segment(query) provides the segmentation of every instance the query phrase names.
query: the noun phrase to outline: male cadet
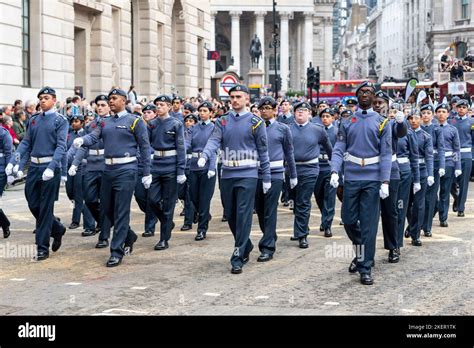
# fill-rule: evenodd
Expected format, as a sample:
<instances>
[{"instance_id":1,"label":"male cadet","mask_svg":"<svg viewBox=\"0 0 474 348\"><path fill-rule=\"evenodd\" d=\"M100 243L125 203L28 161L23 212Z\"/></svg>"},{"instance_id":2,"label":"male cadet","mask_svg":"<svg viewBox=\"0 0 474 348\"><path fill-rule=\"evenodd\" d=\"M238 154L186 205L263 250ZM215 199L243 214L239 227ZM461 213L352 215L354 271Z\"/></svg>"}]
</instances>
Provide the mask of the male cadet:
<instances>
[{"instance_id":1,"label":"male cadet","mask_svg":"<svg viewBox=\"0 0 474 348\"><path fill-rule=\"evenodd\" d=\"M186 152L184 136L184 124L168 114L171 106L171 98L167 95L161 95L154 99L157 117L149 123L150 144L154 152L154 156L151 170L153 177L149 193L149 198L153 212L158 218L160 222L160 239L153 249L158 250L164 250L169 247L168 241L171 237L171 232L174 227L173 217L177 195L178 184L183 184L186 180L185 172L186 156Z\"/></svg>"},{"instance_id":2,"label":"male cadet","mask_svg":"<svg viewBox=\"0 0 474 348\"><path fill-rule=\"evenodd\" d=\"M149 194L149 190L145 188L142 183L142 179L144 175L144 164L140 156L140 160L138 162L138 172L137 179L134 192L134 196L137 203L141 211L145 213L144 226L144 231L142 234L143 237L149 237L154 236L155 230L155 226L158 220L152 210L151 205L148 198ZM143 109L143 114L142 118L147 126L156 116L156 106L150 103L146 105ZM150 158L153 158L151 147L150 148Z\"/></svg>"},{"instance_id":3,"label":"male cadet","mask_svg":"<svg viewBox=\"0 0 474 348\"><path fill-rule=\"evenodd\" d=\"M321 100L317 105L317 109L318 115L321 115L321 112L326 109L330 107L329 103L325 100Z\"/></svg>"},{"instance_id":4,"label":"male cadet","mask_svg":"<svg viewBox=\"0 0 474 348\"><path fill-rule=\"evenodd\" d=\"M409 222L408 230L412 240L411 244L415 246L422 246L420 235L424 217L426 189L434 184L433 167L433 145L431 136L421 128L421 119L420 114L414 113L409 116L409 122L416 136L418 145L420 179L421 189L418 191L413 190L413 195L410 195L411 204L409 203L407 218Z\"/></svg>"},{"instance_id":5,"label":"male cadet","mask_svg":"<svg viewBox=\"0 0 474 348\"><path fill-rule=\"evenodd\" d=\"M467 100L461 99L456 103L457 111L457 115L450 122L458 131L460 143L461 166L462 174L457 177L456 180L459 185L459 195L457 201L457 217L464 217L465 203L467 198L470 175L472 167L472 139L474 135L474 120L468 117L467 114L469 105Z\"/></svg>"},{"instance_id":6,"label":"male cadet","mask_svg":"<svg viewBox=\"0 0 474 348\"><path fill-rule=\"evenodd\" d=\"M457 102L461 99L457 96L453 96L450 101L450 108L451 108L449 113L448 120L449 121L455 117L456 115L457 117Z\"/></svg>"},{"instance_id":7,"label":"male cadet","mask_svg":"<svg viewBox=\"0 0 474 348\"><path fill-rule=\"evenodd\" d=\"M346 106L353 114L357 111L358 101L355 99L350 99L346 101Z\"/></svg>"},{"instance_id":8,"label":"male cadet","mask_svg":"<svg viewBox=\"0 0 474 348\"><path fill-rule=\"evenodd\" d=\"M395 113L395 122L387 117L390 115L388 110L390 98L384 91L377 91L375 95L375 99L373 103L373 110L388 120L386 127L392 127L392 163L389 187L389 196L380 200L382 226L384 239L384 248L389 251L388 262L393 263L398 262L399 258L397 251L397 231L398 211L397 204L398 199L397 195L400 181L400 174L397 159L397 147L398 139L405 136L408 128L403 113Z\"/></svg>"},{"instance_id":9,"label":"male cadet","mask_svg":"<svg viewBox=\"0 0 474 348\"><path fill-rule=\"evenodd\" d=\"M297 184L297 178L296 167L294 157L293 140L290 128L286 125L275 120L276 110L276 101L271 97L264 97L259 102L258 107L266 126L271 175L271 188L265 195L263 192L263 176L261 170L259 170L259 177L255 199L255 205L260 227L263 235L259 243L259 249L261 253L257 260L259 262L266 262L272 259L275 252L277 236L276 233L278 199L282 188L284 177L284 159L288 163L288 167L290 172L290 188L293 189Z\"/></svg>"},{"instance_id":10,"label":"male cadet","mask_svg":"<svg viewBox=\"0 0 474 348\"><path fill-rule=\"evenodd\" d=\"M242 266L249 261L249 255L253 248L250 238L253 211L258 178L258 162L259 160L263 178L262 191L267 194L271 187L271 177L270 166L267 148L267 138L264 121L246 110L246 104L249 99L249 91L246 86L238 84L228 90L233 110L216 122L214 130L205 147L201 157L198 161L198 167L203 168L207 162L219 148L223 148L222 159L222 174L221 187L224 211L235 240L234 251L231 257L232 274L242 274Z\"/></svg>"},{"instance_id":11,"label":"male cadet","mask_svg":"<svg viewBox=\"0 0 474 348\"><path fill-rule=\"evenodd\" d=\"M14 178L11 174L7 175L6 171L6 167L10 161L12 156L13 149L13 145L12 138L8 130L1 126L0 133L0 195L0 201L7 183L10 184L14 182ZM10 235L10 222L5 214L2 209L3 205L0 205L0 225L3 231L3 237L7 239Z\"/></svg>"},{"instance_id":12,"label":"male cadet","mask_svg":"<svg viewBox=\"0 0 474 348\"><path fill-rule=\"evenodd\" d=\"M277 116L277 121L285 124L289 125L294 122L294 117L291 111L292 106L289 100L283 100L281 103L281 114ZM281 201L285 207L289 207L290 192L289 171L287 167L284 174L285 178L282 189Z\"/></svg>"},{"instance_id":13,"label":"male cadet","mask_svg":"<svg viewBox=\"0 0 474 348\"><path fill-rule=\"evenodd\" d=\"M332 154L332 147L327 134L323 126L309 121L311 113L311 107L309 103L305 102L301 102L294 105L295 115L295 122L290 127L293 138L294 154L296 165L298 184L294 189L295 202L294 207L294 232L293 240L299 240L299 248L308 248L309 245L307 239L311 207L311 199L319 173L319 158L321 145L325 150L329 160Z\"/></svg>"},{"instance_id":14,"label":"male cadet","mask_svg":"<svg viewBox=\"0 0 474 348\"><path fill-rule=\"evenodd\" d=\"M142 162L144 175L142 182L146 189L151 184L150 165L150 146L146 126L140 117L128 113L125 109L127 97L126 92L117 88L113 88L108 95L109 105L115 116L102 118L99 125L90 133L74 140L74 146L78 148L82 146L90 146L102 139L104 146L105 168L103 175L101 191L101 204L108 220L114 225L114 234L110 245L111 255L106 264L107 267L115 267L120 264L127 248L130 254L133 250L133 245L137 238L136 234L129 228L130 218L130 207L138 172L137 156L138 148Z\"/></svg>"},{"instance_id":15,"label":"male cadet","mask_svg":"<svg viewBox=\"0 0 474 348\"><path fill-rule=\"evenodd\" d=\"M460 155L460 141L458 131L456 128L447 122L449 109L448 104L441 104L436 107L436 113L440 128L441 126L445 147L445 175L440 178L439 207L439 218L441 227L448 227L447 219L449 207L450 189L453 182L454 178L462 174Z\"/></svg>"},{"instance_id":16,"label":"male cadet","mask_svg":"<svg viewBox=\"0 0 474 348\"><path fill-rule=\"evenodd\" d=\"M173 117L177 119L184 124L184 118L181 110L182 104L182 98L178 96L174 96L171 101L172 102L172 106L170 111L169 112L169 116Z\"/></svg>"},{"instance_id":17,"label":"male cadet","mask_svg":"<svg viewBox=\"0 0 474 348\"><path fill-rule=\"evenodd\" d=\"M440 177L445 176L445 148L444 139L441 128L438 123L433 123L433 117L434 109L429 103L420 108L422 121L421 128L432 137L433 147L433 153L434 169L433 173L434 177L434 184L427 188L425 199L425 210L422 228L425 237L432 237L431 229L436 206L437 196L440 184Z\"/></svg>"},{"instance_id":18,"label":"male cadet","mask_svg":"<svg viewBox=\"0 0 474 348\"><path fill-rule=\"evenodd\" d=\"M329 156L323 148L321 152L319 156L319 162L320 172L317 178L314 190L314 194L316 202L321 213L321 220L320 231L324 231L324 237L332 237L331 227L335 213L335 209L336 189L329 184L331 173L329 161ZM334 146L336 141L337 129L333 124L334 118L329 107L320 111L320 118L330 141L331 145Z\"/></svg>"},{"instance_id":19,"label":"male cadet","mask_svg":"<svg viewBox=\"0 0 474 348\"><path fill-rule=\"evenodd\" d=\"M389 197L389 185L392 163L391 136L392 128L385 126L386 122L384 118L372 110L373 101L375 97L375 88L373 84L366 81L357 88L356 93L360 108L350 120L341 123L332 157L331 168L331 185L336 188L339 186L339 173L344 160L344 177L343 218L345 230L357 250L357 256L351 263L349 269L350 274L359 271L361 283L365 285L373 285L371 271L374 261L378 220L380 215L379 206L380 202L379 196L383 199Z\"/></svg>"},{"instance_id":20,"label":"male cadet","mask_svg":"<svg viewBox=\"0 0 474 348\"><path fill-rule=\"evenodd\" d=\"M19 157L20 162L18 166L17 177L23 177L23 169L27 161L31 159L25 186L25 194L29 208L36 220L36 237L37 253L34 260L40 261L49 257L49 245L50 237L53 237L52 249L53 253L61 247L62 237L66 229L53 214L55 200L59 190L61 171L61 162L66 150L66 141L68 129L68 123L65 117L57 112L54 108L56 101L56 91L50 87L44 87L39 91L38 96L42 112L34 115L30 120L25 136L19 146L15 157ZM12 158L5 171L7 175L11 175L13 167L17 158Z\"/></svg>"}]
</instances>

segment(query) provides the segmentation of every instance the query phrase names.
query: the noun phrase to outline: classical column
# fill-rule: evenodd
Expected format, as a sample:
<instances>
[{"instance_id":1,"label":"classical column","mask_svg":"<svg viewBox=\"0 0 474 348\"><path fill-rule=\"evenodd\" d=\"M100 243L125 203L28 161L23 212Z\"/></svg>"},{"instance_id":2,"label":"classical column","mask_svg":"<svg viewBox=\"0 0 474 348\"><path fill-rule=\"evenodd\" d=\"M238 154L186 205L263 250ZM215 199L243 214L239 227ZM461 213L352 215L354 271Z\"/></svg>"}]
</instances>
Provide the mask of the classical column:
<instances>
[{"instance_id":1,"label":"classical column","mask_svg":"<svg viewBox=\"0 0 474 348\"><path fill-rule=\"evenodd\" d=\"M328 80L332 79L332 75L333 67L332 69L333 60L332 49L331 49L333 41L333 21L331 17L325 17L323 21L324 29L324 61L323 68L321 74L321 80Z\"/></svg>"},{"instance_id":2,"label":"classical column","mask_svg":"<svg viewBox=\"0 0 474 348\"><path fill-rule=\"evenodd\" d=\"M228 14L230 14L232 20L231 21L231 55L234 59L234 67L236 68L239 75L241 74L240 69L240 17L242 13L241 11L232 11Z\"/></svg>"},{"instance_id":3,"label":"classical column","mask_svg":"<svg viewBox=\"0 0 474 348\"><path fill-rule=\"evenodd\" d=\"M281 90L285 93L288 89L289 65L289 34L288 30L289 18L290 13L286 12L279 12L280 18L280 74L282 82Z\"/></svg>"},{"instance_id":4,"label":"classical column","mask_svg":"<svg viewBox=\"0 0 474 348\"><path fill-rule=\"evenodd\" d=\"M210 30L209 28L210 34L210 50L213 51L216 49L215 40L215 18L217 14L217 12L215 11L211 11L210 14ZM216 62L214 61L210 61L210 73L211 77L215 75L216 71Z\"/></svg>"},{"instance_id":5,"label":"classical column","mask_svg":"<svg viewBox=\"0 0 474 348\"><path fill-rule=\"evenodd\" d=\"M266 12L264 11L257 11L256 13L255 11L256 25L256 33L261 43L262 52L262 56L261 56L259 61L258 68L259 69L263 71L265 70L265 38L264 23Z\"/></svg>"},{"instance_id":6,"label":"classical column","mask_svg":"<svg viewBox=\"0 0 474 348\"><path fill-rule=\"evenodd\" d=\"M313 12L304 12L305 19L304 22L304 66L303 71L306 72L306 68L309 66L309 62L313 62Z\"/></svg>"}]
</instances>

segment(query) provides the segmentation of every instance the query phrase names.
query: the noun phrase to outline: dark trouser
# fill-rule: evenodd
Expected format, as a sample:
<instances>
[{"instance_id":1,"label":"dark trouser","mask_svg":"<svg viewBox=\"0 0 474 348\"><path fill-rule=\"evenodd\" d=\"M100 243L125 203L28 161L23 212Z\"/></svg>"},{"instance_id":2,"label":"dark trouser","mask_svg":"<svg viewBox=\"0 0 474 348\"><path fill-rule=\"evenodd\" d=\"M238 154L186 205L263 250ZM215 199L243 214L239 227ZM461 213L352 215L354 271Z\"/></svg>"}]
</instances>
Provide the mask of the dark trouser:
<instances>
[{"instance_id":1,"label":"dark trouser","mask_svg":"<svg viewBox=\"0 0 474 348\"><path fill-rule=\"evenodd\" d=\"M427 177L420 177L421 190L414 194L412 189L410 195L410 199L411 203L409 207L408 221L409 223L409 232L412 239L416 240L420 238L421 228L423 223L425 207L425 203L427 186Z\"/></svg>"},{"instance_id":2,"label":"dark trouser","mask_svg":"<svg viewBox=\"0 0 474 348\"><path fill-rule=\"evenodd\" d=\"M209 179L207 175L208 170L203 170L199 171L191 171L188 177L189 179L189 192L193 207L198 213L198 226L197 231L206 234L210 217L210 213L209 213L211 201L214 192L216 180L216 175Z\"/></svg>"},{"instance_id":3,"label":"dark trouser","mask_svg":"<svg viewBox=\"0 0 474 348\"><path fill-rule=\"evenodd\" d=\"M324 229L331 228L335 212L336 189L330 185L331 171L321 171L318 176L316 182L314 192L315 199L322 216L321 219L321 227Z\"/></svg>"},{"instance_id":4,"label":"dark trouser","mask_svg":"<svg viewBox=\"0 0 474 348\"><path fill-rule=\"evenodd\" d=\"M449 166L445 168L445 174L440 180L439 206L439 219L442 223L442 221L447 221L449 208L450 193L450 189L454 178L454 167Z\"/></svg>"},{"instance_id":5,"label":"dark trouser","mask_svg":"<svg viewBox=\"0 0 474 348\"><path fill-rule=\"evenodd\" d=\"M80 223L81 213L83 216L83 226L85 230L95 230L95 222L93 217L90 211L84 203L83 184L83 173L80 169L75 176L68 176L66 184L66 191L67 195L70 200L74 201L74 205L72 217L72 222L79 224Z\"/></svg>"},{"instance_id":6,"label":"dark trouser","mask_svg":"<svg viewBox=\"0 0 474 348\"><path fill-rule=\"evenodd\" d=\"M403 172L400 172L400 180L398 189L397 206L398 210L397 219L397 239L397 248L403 247L404 234L405 224L405 220L407 216L408 208L408 204L410 193L412 189L412 176L411 171L407 171Z\"/></svg>"},{"instance_id":7,"label":"dark trouser","mask_svg":"<svg viewBox=\"0 0 474 348\"><path fill-rule=\"evenodd\" d=\"M31 212L34 216L36 220L36 232L35 237L38 252L49 252L49 243L51 237L55 238L60 236L64 232L64 227L54 216L54 206L55 198L59 190L60 180L60 169L56 168L53 178L47 181L42 180L43 173L47 167L47 165L36 166L32 165L29 168L25 186L25 195L28 202L28 206Z\"/></svg>"},{"instance_id":8,"label":"dark trouser","mask_svg":"<svg viewBox=\"0 0 474 348\"><path fill-rule=\"evenodd\" d=\"M249 237L251 232L253 211L255 199L255 195L258 179L254 178L230 178L221 180L221 187L224 209L224 213L228 220L228 223L235 240L234 247L234 251L230 259L232 266L243 266L243 259L251 250L253 246Z\"/></svg>"},{"instance_id":9,"label":"dark trouser","mask_svg":"<svg viewBox=\"0 0 474 348\"><path fill-rule=\"evenodd\" d=\"M398 248L397 237L398 211L397 207L398 197L398 191L400 180L398 179L391 179L389 183L389 197L380 200L382 227L383 231L384 243L384 248L387 250L392 250Z\"/></svg>"},{"instance_id":10,"label":"dark trouser","mask_svg":"<svg viewBox=\"0 0 474 348\"><path fill-rule=\"evenodd\" d=\"M222 163L218 163L217 166L217 170L218 184L220 192L221 203L223 208L223 218L227 217L225 215L224 201L221 186L222 167Z\"/></svg>"},{"instance_id":11,"label":"dark trouser","mask_svg":"<svg viewBox=\"0 0 474 348\"><path fill-rule=\"evenodd\" d=\"M196 210L194 205L190 196L190 172L187 168L185 172L187 179L183 184L178 184L178 199L184 201L184 214L185 212L184 220L184 224L192 226L193 225L194 217Z\"/></svg>"},{"instance_id":12,"label":"dark trouser","mask_svg":"<svg viewBox=\"0 0 474 348\"><path fill-rule=\"evenodd\" d=\"M171 233L173 220L173 216L177 197L177 178L176 173L159 174L153 174L153 179L148 194L148 199L150 203L150 206L154 214L160 220L160 241L168 241L171 237Z\"/></svg>"},{"instance_id":13,"label":"dark trouser","mask_svg":"<svg viewBox=\"0 0 474 348\"><path fill-rule=\"evenodd\" d=\"M311 200L314 190L317 179L317 177L303 176L298 176L298 184L293 190L295 199L294 202L294 237L299 238L304 237L308 235L308 227L310 218L311 206Z\"/></svg>"},{"instance_id":14,"label":"dark trouser","mask_svg":"<svg viewBox=\"0 0 474 348\"><path fill-rule=\"evenodd\" d=\"M86 205L100 229L99 240L104 240L109 239L110 235L110 230L112 226L112 222L108 218L103 208L101 196L101 191L103 171L86 171L84 174L83 181L84 201Z\"/></svg>"},{"instance_id":15,"label":"dark trouser","mask_svg":"<svg viewBox=\"0 0 474 348\"><path fill-rule=\"evenodd\" d=\"M9 220L1 208L0 209L0 227L3 229L9 228L10 224ZM1 170L0 173L0 198L3 194L3 193L5 186L7 182L7 176L4 171L5 170Z\"/></svg>"},{"instance_id":16,"label":"dark trouser","mask_svg":"<svg viewBox=\"0 0 474 348\"><path fill-rule=\"evenodd\" d=\"M472 167L472 159L468 158L463 158L465 159L461 159L461 164L462 174L454 179L459 185L458 206L458 211L464 212L465 208L465 203L467 198L468 190L470 175Z\"/></svg>"},{"instance_id":17,"label":"dark trouser","mask_svg":"<svg viewBox=\"0 0 474 348\"><path fill-rule=\"evenodd\" d=\"M434 171L434 183L431 187L427 187L425 199L425 209L422 230L426 232L431 231L436 204L438 192L440 185L439 166L439 162L435 162Z\"/></svg>"},{"instance_id":18,"label":"dark trouser","mask_svg":"<svg viewBox=\"0 0 474 348\"><path fill-rule=\"evenodd\" d=\"M266 253L273 255L275 251L277 236L276 232L278 200L282 189L283 183L283 179L272 179L270 189L265 195L263 192L263 181L259 178L255 196L255 202L256 210L261 231L264 233L259 243L259 249L262 253Z\"/></svg>"},{"instance_id":19,"label":"dark trouser","mask_svg":"<svg viewBox=\"0 0 474 348\"><path fill-rule=\"evenodd\" d=\"M290 190L291 192L290 183L290 179L289 175L285 172L285 178L282 186L281 195L281 202L283 203L287 203L290 198Z\"/></svg>"},{"instance_id":20,"label":"dark trouser","mask_svg":"<svg viewBox=\"0 0 474 348\"><path fill-rule=\"evenodd\" d=\"M129 228L130 218L130 208L137 175L137 171L132 169L116 170L103 171L103 179L101 187L101 204L108 219L114 226L114 231L112 240L110 246L111 256L122 258L124 254L124 244L126 240L131 238L133 233Z\"/></svg>"},{"instance_id":21,"label":"dark trouser","mask_svg":"<svg viewBox=\"0 0 474 348\"><path fill-rule=\"evenodd\" d=\"M143 173L139 171L135 187L134 196L137 203L141 211L145 213L144 230L147 232L155 232L155 226L158 220L154 214L152 210L151 205L148 199L148 192L149 190L145 188L142 182Z\"/></svg>"},{"instance_id":22,"label":"dark trouser","mask_svg":"<svg viewBox=\"0 0 474 348\"><path fill-rule=\"evenodd\" d=\"M344 205L343 214L344 227L349 238L357 250L357 271L361 274L370 273L374 261L377 230L380 213L380 201L379 192L381 183L377 181L344 181L343 207Z\"/></svg>"}]
</instances>

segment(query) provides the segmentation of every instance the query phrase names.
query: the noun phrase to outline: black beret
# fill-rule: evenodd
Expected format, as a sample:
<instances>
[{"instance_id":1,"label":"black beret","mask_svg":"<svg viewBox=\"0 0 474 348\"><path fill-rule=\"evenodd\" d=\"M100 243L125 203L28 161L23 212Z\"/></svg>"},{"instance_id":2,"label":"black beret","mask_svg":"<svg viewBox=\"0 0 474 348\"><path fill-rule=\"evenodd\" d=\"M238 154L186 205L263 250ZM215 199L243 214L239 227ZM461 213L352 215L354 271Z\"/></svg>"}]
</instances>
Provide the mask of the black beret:
<instances>
[{"instance_id":1,"label":"black beret","mask_svg":"<svg viewBox=\"0 0 474 348\"><path fill-rule=\"evenodd\" d=\"M449 106L447 104L443 103L441 104L440 104L436 107L435 111L437 112L440 108L441 109L449 110Z\"/></svg>"},{"instance_id":2,"label":"black beret","mask_svg":"<svg viewBox=\"0 0 474 348\"><path fill-rule=\"evenodd\" d=\"M291 104L291 101L288 99L283 99L280 103L280 105L284 103L285 102L287 102Z\"/></svg>"},{"instance_id":3,"label":"black beret","mask_svg":"<svg viewBox=\"0 0 474 348\"><path fill-rule=\"evenodd\" d=\"M211 102L207 101L203 101L198 107L197 110L198 110L202 107L209 108L207 109L212 110L214 106Z\"/></svg>"},{"instance_id":4,"label":"black beret","mask_svg":"<svg viewBox=\"0 0 474 348\"><path fill-rule=\"evenodd\" d=\"M317 105L318 107L322 104L331 105L327 102L329 101L323 100L321 100Z\"/></svg>"},{"instance_id":5,"label":"black beret","mask_svg":"<svg viewBox=\"0 0 474 348\"><path fill-rule=\"evenodd\" d=\"M48 94L53 96L56 97L56 92L53 88L49 87L45 86L47 87L43 87L38 93L37 95L38 99L42 94Z\"/></svg>"},{"instance_id":6,"label":"black beret","mask_svg":"<svg viewBox=\"0 0 474 348\"><path fill-rule=\"evenodd\" d=\"M106 101L107 103L108 99L107 95L101 94L102 95L98 95L95 99L95 101L96 105L99 101Z\"/></svg>"},{"instance_id":7,"label":"black beret","mask_svg":"<svg viewBox=\"0 0 474 348\"><path fill-rule=\"evenodd\" d=\"M300 108L306 108L310 110L312 109L310 104L307 102L299 102L294 105L294 109L295 111Z\"/></svg>"},{"instance_id":8,"label":"black beret","mask_svg":"<svg viewBox=\"0 0 474 348\"><path fill-rule=\"evenodd\" d=\"M350 110L345 110L341 112L341 117L346 118L344 117L349 117L353 116L353 112Z\"/></svg>"},{"instance_id":9,"label":"black beret","mask_svg":"<svg viewBox=\"0 0 474 348\"><path fill-rule=\"evenodd\" d=\"M323 113L328 113L332 115L333 115L333 110L330 108L326 108L322 110L321 110L319 114L319 115L321 118Z\"/></svg>"},{"instance_id":10,"label":"black beret","mask_svg":"<svg viewBox=\"0 0 474 348\"><path fill-rule=\"evenodd\" d=\"M457 107L461 106L465 106L469 107L469 105L468 101L464 99L459 99L461 100L457 101L456 105Z\"/></svg>"},{"instance_id":11,"label":"black beret","mask_svg":"<svg viewBox=\"0 0 474 348\"><path fill-rule=\"evenodd\" d=\"M461 99L457 96L453 96L455 97L452 97L450 102L451 104L454 103L456 103Z\"/></svg>"},{"instance_id":12,"label":"black beret","mask_svg":"<svg viewBox=\"0 0 474 348\"><path fill-rule=\"evenodd\" d=\"M166 95L163 94L158 96L154 99L154 103L161 102L172 103L172 100L170 96Z\"/></svg>"},{"instance_id":13,"label":"black beret","mask_svg":"<svg viewBox=\"0 0 474 348\"><path fill-rule=\"evenodd\" d=\"M262 107L266 105L269 105L275 108L277 104L273 97L267 96L265 96L259 101L258 106L259 110Z\"/></svg>"},{"instance_id":14,"label":"black beret","mask_svg":"<svg viewBox=\"0 0 474 348\"><path fill-rule=\"evenodd\" d=\"M84 121L84 116L81 114L77 114L79 115L72 115L70 119L71 121L76 120Z\"/></svg>"},{"instance_id":15,"label":"black beret","mask_svg":"<svg viewBox=\"0 0 474 348\"><path fill-rule=\"evenodd\" d=\"M190 115L185 116L183 120L186 121L188 119L193 119L196 123L198 122L198 118L193 114L188 114Z\"/></svg>"},{"instance_id":16,"label":"black beret","mask_svg":"<svg viewBox=\"0 0 474 348\"><path fill-rule=\"evenodd\" d=\"M358 101L354 99L349 99L346 101L346 105L358 105Z\"/></svg>"},{"instance_id":17,"label":"black beret","mask_svg":"<svg viewBox=\"0 0 474 348\"><path fill-rule=\"evenodd\" d=\"M127 98L127 94L124 90L120 89L113 89L109 92L108 97L109 98L113 95L117 95L122 96L126 98Z\"/></svg>"},{"instance_id":18,"label":"black beret","mask_svg":"<svg viewBox=\"0 0 474 348\"><path fill-rule=\"evenodd\" d=\"M428 110L432 112L434 111L433 106L429 104L427 104L423 105L420 109L420 112L426 110Z\"/></svg>"},{"instance_id":19,"label":"black beret","mask_svg":"<svg viewBox=\"0 0 474 348\"><path fill-rule=\"evenodd\" d=\"M373 89L373 90L375 94L375 87L373 83L369 81L364 81L366 82L361 83L357 88L355 92L356 96L358 94L359 90L365 87L368 87Z\"/></svg>"},{"instance_id":20,"label":"black beret","mask_svg":"<svg viewBox=\"0 0 474 348\"><path fill-rule=\"evenodd\" d=\"M247 86L241 84L237 84L231 88L230 89L228 93L229 93L229 95L234 91L241 91L246 93L249 94L249 90L248 90Z\"/></svg>"},{"instance_id":21,"label":"black beret","mask_svg":"<svg viewBox=\"0 0 474 348\"><path fill-rule=\"evenodd\" d=\"M142 111L154 111L156 110L156 106L155 105L150 103L143 107Z\"/></svg>"},{"instance_id":22,"label":"black beret","mask_svg":"<svg viewBox=\"0 0 474 348\"><path fill-rule=\"evenodd\" d=\"M375 95L376 95L377 98L379 98L383 99L388 102L390 99L390 98L385 92L380 90L381 91L377 91Z\"/></svg>"},{"instance_id":23,"label":"black beret","mask_svg":"<svg viewBox=\"0 0 474 348\"><path fill-rule=\"evenodd\" d=\"M179 96L175 95L171 98L171 102L176 101L174 100L179 100L177 101L181 102L184 100Z\"/></svg>"},{"instance_id":24,"label":"black beret","mask_svg":"<svg viewBox=\"0 0 474 348\"><path fill-rule=\"evenodd\" d=\"M183 107L184 110L187 110L191 112L195 112L195 110L194 106L190 103L185 103Z\"/></svg>"}]
</instances>

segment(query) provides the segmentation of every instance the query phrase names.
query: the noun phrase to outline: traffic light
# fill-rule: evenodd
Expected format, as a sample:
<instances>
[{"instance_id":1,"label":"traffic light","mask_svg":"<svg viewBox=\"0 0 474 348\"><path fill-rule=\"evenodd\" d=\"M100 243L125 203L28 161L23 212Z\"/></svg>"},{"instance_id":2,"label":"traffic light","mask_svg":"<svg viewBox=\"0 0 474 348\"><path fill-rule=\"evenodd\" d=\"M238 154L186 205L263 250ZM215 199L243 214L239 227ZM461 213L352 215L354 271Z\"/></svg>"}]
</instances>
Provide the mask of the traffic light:
<instances>
[{"instance_id":1,"label":"traffic light","mask_svg":"<svg viewBox=\"0 0 474 348\"><path fill-rule=\"evenodd\" d=\"M314 84L315 84L316 72L315 73L314 67L310 66L311 67L307 68L307 85L309 88L313 88Z\"/></svg>"},{"instance_id":2,"label":"traffic light","mask_svg":"<svg viewBox=\"0 0 474 348\"><path fill-rule=\"evenodd\" d=\"M320 74L319 67L317 67L317 71L316 69L314 77L314 81L313 85L315 89L319 89L320 87Z\"/></svg>"}]
</instances>

